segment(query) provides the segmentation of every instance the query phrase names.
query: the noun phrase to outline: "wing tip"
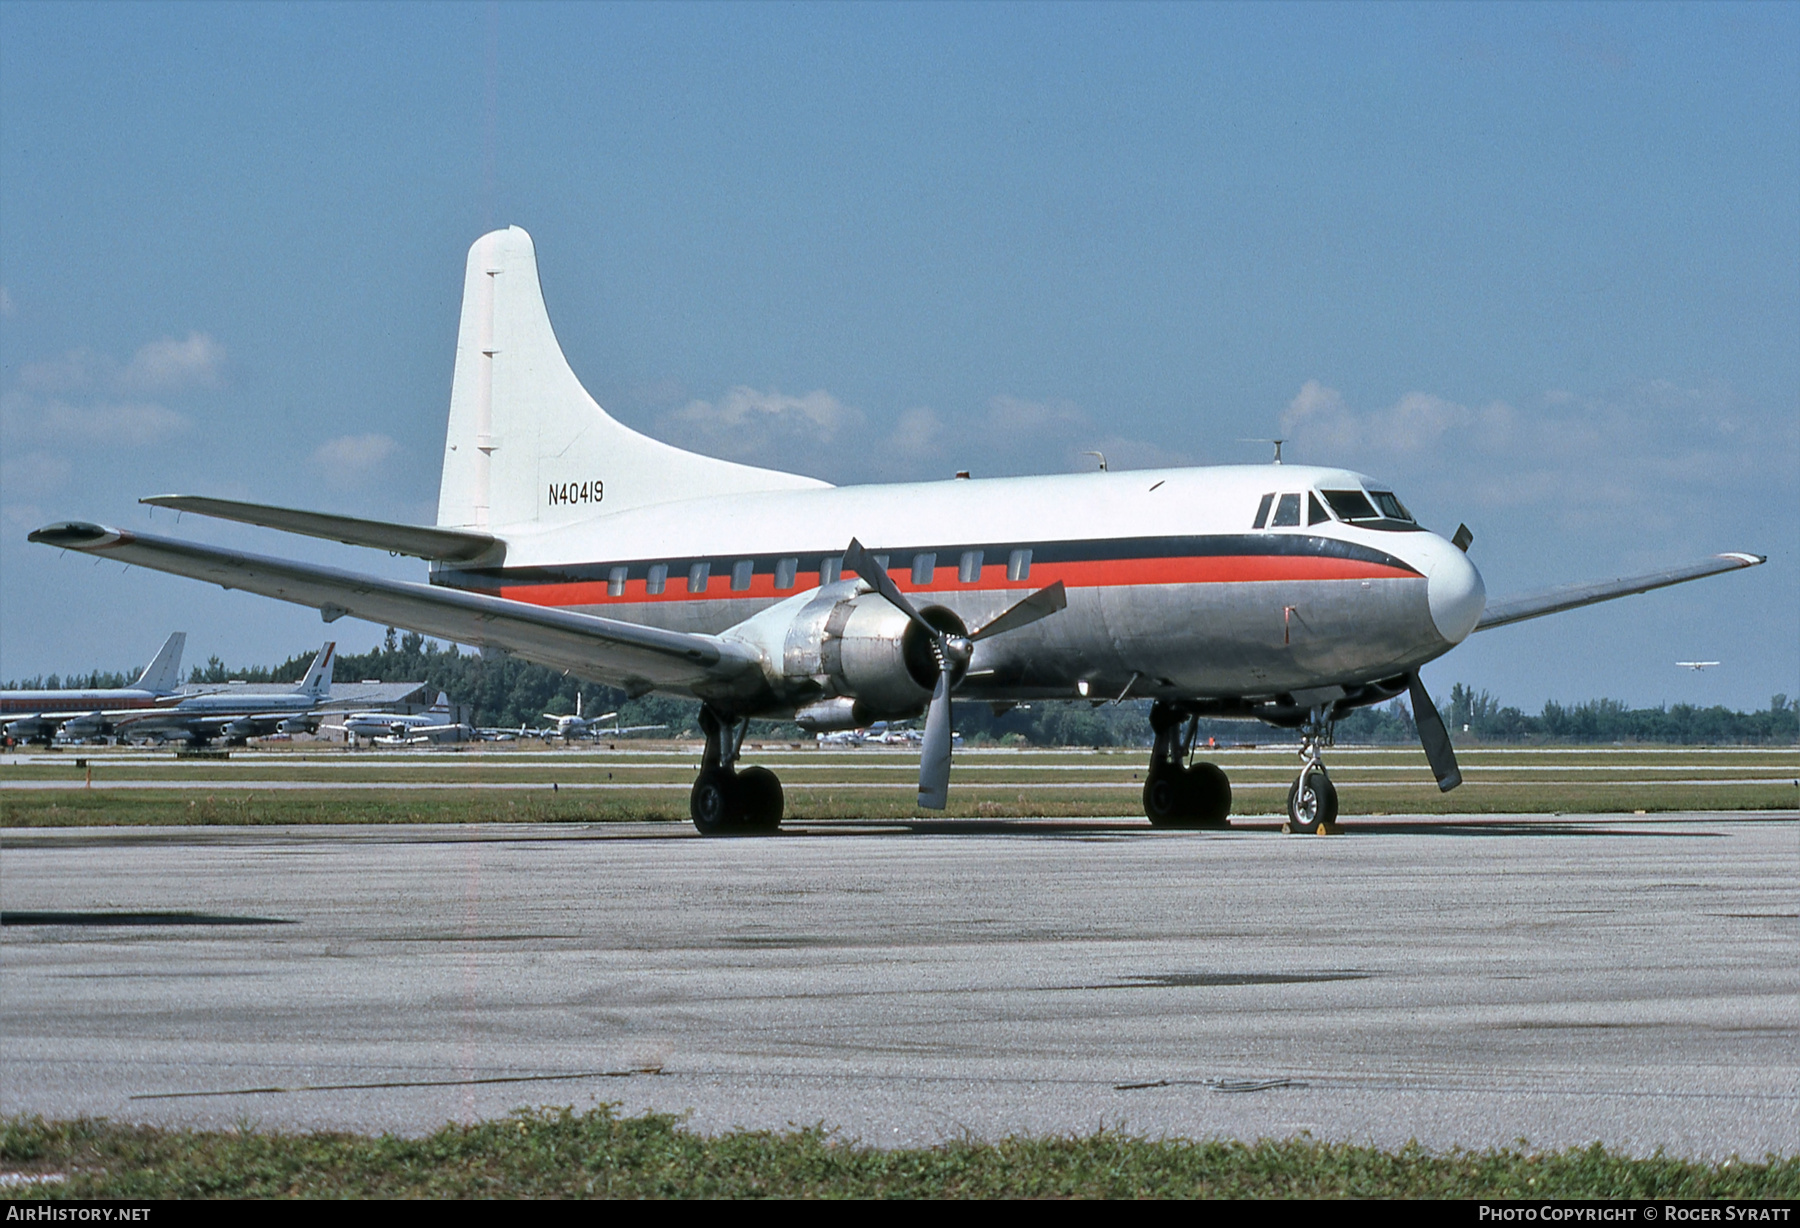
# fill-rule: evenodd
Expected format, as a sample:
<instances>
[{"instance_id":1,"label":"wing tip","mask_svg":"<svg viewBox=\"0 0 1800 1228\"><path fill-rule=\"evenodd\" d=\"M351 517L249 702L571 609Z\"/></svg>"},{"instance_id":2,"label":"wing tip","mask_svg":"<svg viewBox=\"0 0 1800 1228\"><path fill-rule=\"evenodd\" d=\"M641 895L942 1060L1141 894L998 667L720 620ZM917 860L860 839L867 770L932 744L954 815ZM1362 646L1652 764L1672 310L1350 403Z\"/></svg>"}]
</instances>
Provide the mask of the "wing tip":
<instances>
[{"instance_id":1,"label":"wing tip","mask_svg":"<svg viewBox=\"0 0 1800 1228\"><path fill-rule=\"evenodd\" d=\"M1744 552L1731 551L1720 554L1718 558L1733 560L1741 567L1748 567L1760 565L1767 561L1767 556Z\"/></svg>"},{"instance_id":2,"label":"wing tip","mask_svg":"<svg viewBox=\"0 0 1800 1228\"><path fill-rule=\"evenodd\" d=\"M126 535L120 530L93 522L63 521L42 526L28 535L27 541L60 548L84 550L102 548L124 540Z\"/></svg>"}]
</instances>

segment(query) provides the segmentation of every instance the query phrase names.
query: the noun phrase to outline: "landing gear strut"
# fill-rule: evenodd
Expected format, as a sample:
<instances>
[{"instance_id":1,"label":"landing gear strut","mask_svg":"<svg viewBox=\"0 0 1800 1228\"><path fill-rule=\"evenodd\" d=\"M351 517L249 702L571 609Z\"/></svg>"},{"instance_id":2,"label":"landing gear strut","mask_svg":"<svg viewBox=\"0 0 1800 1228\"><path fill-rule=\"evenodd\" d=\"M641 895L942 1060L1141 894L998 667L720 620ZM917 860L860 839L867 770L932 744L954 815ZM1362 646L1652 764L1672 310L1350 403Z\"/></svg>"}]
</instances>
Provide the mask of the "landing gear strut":
<instances>
[{"instance_id":1,"label":"landing gear strut","mask_svg":"<svg viewBox=\"0 0 1800 1228\"><path fill-rule=\"evenodd\" d=\"M772 832L778 828L784 808L783 791L777 776L767 768L756 766L738 772L735 768L749 720L725 717L709 705L702 705L699 721L706 740L701 770L690 795L690 815L697 829L704 835L750 834Z\"/></svg>"},{"instance_id":2,"label":"landing gear strut","mask_svg":"<svg viewBox=\"0 0 1800 1228\"><path fill-rule=\"evenodd\" d=\"M1152 705L1150 719L1155 739L1143 796L1145 812L1153 826L1172 828L1227 827L1231 803L1231 788L1226 774L1213 763L1191 761L1198 730L1198 719L1160 701Z\"/></svg>"},{"instance_id":3,"label":"landing gear strut","mask_svg":"<svg viewBox=\"0 0 1800 1228\"><path fill-rule=\"evenodd\" d=\"M1306 724L1301 727L1301 772L1287 793L1288 822L1283 825L1283 832L1291 834L1331 834L1337 830L1338 799L1336 789L1327 774L1321 758L1321 749L1333 744L1333 723L1328 716L1328 706L1315 706Z\"/></svg>"}]
</instances>

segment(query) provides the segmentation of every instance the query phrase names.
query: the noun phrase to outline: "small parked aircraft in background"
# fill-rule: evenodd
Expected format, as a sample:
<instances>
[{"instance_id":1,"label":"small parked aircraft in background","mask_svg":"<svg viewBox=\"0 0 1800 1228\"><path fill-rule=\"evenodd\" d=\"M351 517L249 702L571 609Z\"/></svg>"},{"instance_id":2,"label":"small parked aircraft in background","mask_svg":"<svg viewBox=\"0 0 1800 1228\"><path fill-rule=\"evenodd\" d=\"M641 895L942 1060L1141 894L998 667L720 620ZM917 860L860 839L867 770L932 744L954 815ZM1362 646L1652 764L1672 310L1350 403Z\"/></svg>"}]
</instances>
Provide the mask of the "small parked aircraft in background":
<instances>
[{"instance_id":1,"label":"small parked aircraft in background","mask_svg":"<svg viewBox=\"0 0 1800 1228\"><path fill-rule=\"evenodd\" d=\"M452 708L446 692L440 691L433 706L421 715L376 711L349 712L340 723L321 723L320 729L342 730L347 739L366 738L372 743L392 745L413 745L447 741L460 741L475 735L470 727L452 720Z\"/></svg>"}]
</instances>

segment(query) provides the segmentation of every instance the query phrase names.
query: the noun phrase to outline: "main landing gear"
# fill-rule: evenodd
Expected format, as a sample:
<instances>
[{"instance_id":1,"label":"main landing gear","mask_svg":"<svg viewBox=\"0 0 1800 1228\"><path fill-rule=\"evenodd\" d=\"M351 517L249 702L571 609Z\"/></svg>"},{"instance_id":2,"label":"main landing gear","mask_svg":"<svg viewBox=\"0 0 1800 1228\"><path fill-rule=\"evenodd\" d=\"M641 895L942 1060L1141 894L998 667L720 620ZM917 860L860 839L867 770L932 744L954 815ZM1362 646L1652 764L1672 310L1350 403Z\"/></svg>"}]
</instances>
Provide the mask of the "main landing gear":
<instances>
[{"instance_id":1,"label":"main landing gear","mask_svg":"<svg viewBox=\"0 0 1800 1228\"><path fill-rule=\"evenodd\" d=\"M699 723L706 738L702 768L690 794L690 815L696 827L703 835L761 834L778 830L784 807L783 791L777 776L767 768L754 766L739 772L735 768L749 720L724 717L709 705L702 706Z\"/></svg>"},{"instance_id":2,"label":"main landing gear","mask_svg":"<svg viewBox=\"0 0 1800 1228\"><path fill-rule=\"evenodd\" d=\"M1321 758L1321 749L1333 744L1333 724L1327 716L1328 707L1321 706L1312 708L1309 720L1301 728L1301 772L1286 795L1288 820L1283 826L1283 832L1291 834L1334 834L1337 830L1338 799L1336 789L1327 774Z\"/></svg>"},{"instance_id":3,"label":"main landing gear","mask_svg":"<svg viewBox=\"0 0 1800 1228\"><path fill-rule=\"evenodd\" d=\"M1231 786L1225 773L1213 763L1191 761L1198 730L1198 719L1160 701L1152 705L1150 720L1155 738L1143 796L1145 812L1153 826L1171 828L1226 828L1231 805Z\"/></svg>"}]
</instances>

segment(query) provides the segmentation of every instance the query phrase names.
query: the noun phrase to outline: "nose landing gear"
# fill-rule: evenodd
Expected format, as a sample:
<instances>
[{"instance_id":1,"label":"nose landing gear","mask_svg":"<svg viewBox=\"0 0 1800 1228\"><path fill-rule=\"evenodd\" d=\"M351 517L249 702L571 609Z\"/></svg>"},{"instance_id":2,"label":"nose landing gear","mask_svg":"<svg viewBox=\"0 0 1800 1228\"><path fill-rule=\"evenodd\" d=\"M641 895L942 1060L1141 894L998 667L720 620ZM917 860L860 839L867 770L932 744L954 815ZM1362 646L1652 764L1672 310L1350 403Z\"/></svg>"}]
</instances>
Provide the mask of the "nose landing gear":
<instances>
[{"instance_id":1,"label":"nose landing gear","mask_svg":"<svg viewBox=\"0 0 1800 1228\"><path fill-rule=\"evenodd\" d=\"M1338 804L1337 791L1327 774L1320 751L1333 743L1333 724L1327 716L1328 707L1315 706L1306 724L1301 727L1301 772L1287 794L1287 820L1282 829L1287 834L1335 834L1340 830L1337 825Z\"/></svg>"},{"instance_id":2,"label":"nose landing gear","mask_svg":"<svg viewBox=\"0 0 1800 1228\"><path fill-rule=\"evenodd\" d=\"M755 766L738 773L735 768L749 719L727 718L707 704L700 711L700 724L706 739L701 771L690 794L690 817L702 835L762 834L778 830L784 807L784 795L778 777L767 768Z\"/></svg>"},{"instance_id":3,"label":"nose landing gear","mask_svg":"<svg viewBox=\"0 0 1800 1228\"><path fill-rule=\"evenodd\" d=\"M1144 810L1153 826L1172 828L1227 828L1232 791L1227 775L1213 763L1191 761L1199 720L1159 701L1152 706L1150 718L1155 740L1143 795Z\"/></svg>"}]
</instances>

